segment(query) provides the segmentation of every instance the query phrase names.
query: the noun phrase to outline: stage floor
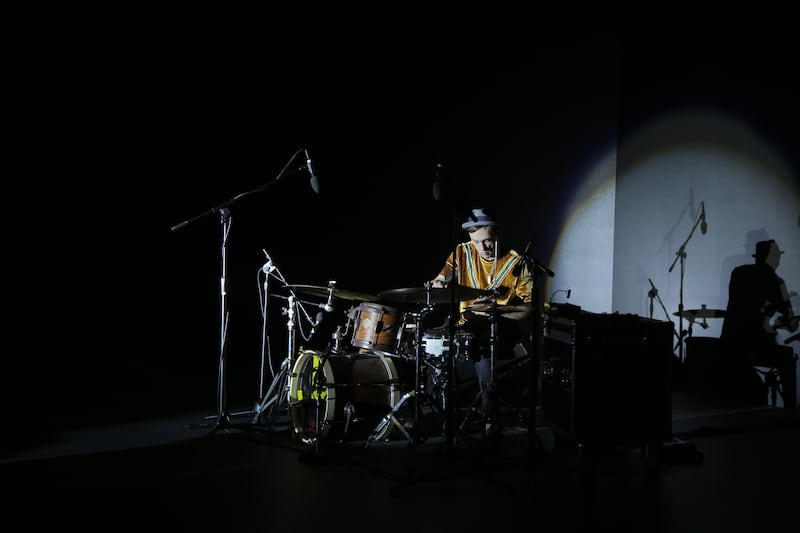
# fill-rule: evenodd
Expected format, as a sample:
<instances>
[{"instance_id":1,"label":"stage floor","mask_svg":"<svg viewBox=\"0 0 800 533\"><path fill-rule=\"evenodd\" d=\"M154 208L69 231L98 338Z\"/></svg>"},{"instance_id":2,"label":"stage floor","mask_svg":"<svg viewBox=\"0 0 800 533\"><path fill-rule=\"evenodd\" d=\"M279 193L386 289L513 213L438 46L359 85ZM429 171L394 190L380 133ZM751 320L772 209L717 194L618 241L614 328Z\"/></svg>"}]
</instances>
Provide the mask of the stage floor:
<instances>
[{"instance_id":1,"label":"stage floor","mask_svg":"<svg viewBox=\"0 0 800 533\"><path fill-rule=\"evenodd\" d=\"M560 443L539 413L533 423L523 409L504 410L502 439L486 439L474 423L447 432L434 413L423 414L417 425L431 433L409 441L396 426L381 439L369 440L373 426L360 427L363 438L324 438L311 446L300 441L288 415L279 414L268 424L251 425L247 412L218 424L214 414L198 413L134 423L59 432L22 449L10 450L0 459L0 469L6 490L2 508L24 531L53 526L109 531L175 528L186 530L284 531L294 529L354 527L388 531L477 530L502 527L557 527L560 532L602 528L643 531L781 531L796 520L796 484L800 476L800 410L765 406L719 406L701 402L686 391L673 392L672 438L656 450L616 445L583 447ZM460 426L462 413L454 414Z\"/></svg>"}]
</instances>

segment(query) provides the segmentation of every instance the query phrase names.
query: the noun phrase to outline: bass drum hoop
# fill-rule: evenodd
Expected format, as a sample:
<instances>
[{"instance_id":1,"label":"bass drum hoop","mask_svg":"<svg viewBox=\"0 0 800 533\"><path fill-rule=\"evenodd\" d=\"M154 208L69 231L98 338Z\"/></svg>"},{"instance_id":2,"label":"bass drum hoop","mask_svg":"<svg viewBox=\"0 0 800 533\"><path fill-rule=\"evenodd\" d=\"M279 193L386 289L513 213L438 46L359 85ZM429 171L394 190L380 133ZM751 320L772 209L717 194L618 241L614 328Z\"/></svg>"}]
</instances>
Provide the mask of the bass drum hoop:
<instances>
[{"instance_id":1,"label":"bass drum hoop","mask_svg":"<svg viewBox=\"0 0 800 533\"><path fill-rule=\"evenodd\" d=\"M320 440L324 440L335 426L345 425L346 420L344 410L348 403L353 403L355 419L350 421L348 431L364 420L374 420L375 426L400 400L403 394L400 377L391 358L375 354L355 354L327 356L313 350L304 350L297 359L290 374L288 400L295 439L307 445L314 444L317 432ZM369 380L363 383L356 382L361 373L375 370L376 364L382 373L378 380ZM319 364L322 359L323 381L318 392L314 383ZM315 431L317 397L320 399L320 431ZM392 428L392 424L386 424L375 439L383 439ZM367 411L368 417L360 416L360 411ZM366 386L360 394L360 386Z\"/></svg>"}]
</instances>

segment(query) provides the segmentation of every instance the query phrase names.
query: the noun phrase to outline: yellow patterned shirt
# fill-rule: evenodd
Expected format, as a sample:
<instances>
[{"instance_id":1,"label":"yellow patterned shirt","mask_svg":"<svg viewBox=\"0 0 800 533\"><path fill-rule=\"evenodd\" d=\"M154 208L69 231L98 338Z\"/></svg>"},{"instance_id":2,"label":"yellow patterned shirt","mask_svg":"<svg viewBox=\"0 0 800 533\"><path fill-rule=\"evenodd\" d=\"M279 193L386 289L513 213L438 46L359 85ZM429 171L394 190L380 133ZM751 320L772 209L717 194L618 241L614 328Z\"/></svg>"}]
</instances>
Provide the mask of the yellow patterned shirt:
<instances>
[{"instance_id":1,"label":"yellow patterned shirt","mask_svg":"<svg viewBox=\"0 0 800 533\"><path fill-rule=\"evenodd\" d=\"M508 250L502 255L491 261L482 258L474 246L469 242L465 242L458 245L456 249L456 262L458 266L456 280L459 285L472 288L486 290L497 290L496 304L503 305L528 304L532 302L533 278L527 264L519 253L512 249ZM451 281L453 268L453 253L451 253L436 279ZM461 322L463 322L463 314L465 310L475 299L460 301Z\"/></svg>"}]
</instances>

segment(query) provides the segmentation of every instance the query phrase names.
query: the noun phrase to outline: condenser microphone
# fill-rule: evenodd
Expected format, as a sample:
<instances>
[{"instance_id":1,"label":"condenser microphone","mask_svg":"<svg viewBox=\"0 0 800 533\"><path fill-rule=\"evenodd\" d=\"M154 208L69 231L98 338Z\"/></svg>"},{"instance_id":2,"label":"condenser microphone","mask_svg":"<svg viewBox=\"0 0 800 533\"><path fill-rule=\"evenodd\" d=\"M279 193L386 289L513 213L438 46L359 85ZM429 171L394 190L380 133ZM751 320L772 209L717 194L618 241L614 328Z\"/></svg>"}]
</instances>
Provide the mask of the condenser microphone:
<instances>
[{"instance_id":1,"label":"condenser microphone","mask_svg":"<svg viewBox=\"0 0 800 533\"><path fill-rule=\"evenodd\" d=\"M316 328L319 326L322 321L324 316L322 311L319 311L316 315L314 323L312 324L311 335L312 335L316 332Z\"/></svg>"},{"instance_id":2,"label":"condenser microphone","mask_svg":"<svg viewBox=\"0 0 800 533\"><path fill-rule=\"evenodd\" d=\"M319 308L324 310L326 312L332 312L333 310L332 303L332 299L335 286L336 282L335 280L330 280L328 286L328 296L327 300L325 304L319 304Z\"/></svg>"},{"instance_id":3,"label":"condenser microphone","mask_svg":"<svg viewBox=\"0 0 800 533\"><path fill-rule=\"evenodd\" d=\"M273 272L276 268L271 257L265 248L262 248L262 251L265 255L267 262L262 266L262 270L265 274L269 274Z\"/></svg>"},{"instance_id":4,"label":"condenser microphone","mask_svg":"<svg viewBox=\"0 0 800 533\"><path fill-rule=\"evenodd\" d=\"M707 226L706 215L704 207L704 203L705 202L701 201L701 212L700 216L701 222L700 226L702 235L707 233L708 226L707 228Z\"/></svg>"},{"instance_id":5,"label":"condenser microphone","mask_svg":"<svg viewBox=\"0 0 800 533\"><path fill-rule=\"evenodd\" d=\"M437 162L436 165L435 175L432 190L433 194L433 198L438 202L441 198L441 191L443 183L443 165L441 162Z\"/></svg>"},{"instance_id":6,"label":"condenser microphone","mask_svg":"<svg viewBox=\"0 0 800 533\"><path fill-rule=\"evenodd\" d=\"M305 148L304 151L306 158L306 169L310 176L310 183L312 188L315 193L319 194L319 184L318 179L314 172L311 159L307 150Z\"/></svg>"}]
</instances>

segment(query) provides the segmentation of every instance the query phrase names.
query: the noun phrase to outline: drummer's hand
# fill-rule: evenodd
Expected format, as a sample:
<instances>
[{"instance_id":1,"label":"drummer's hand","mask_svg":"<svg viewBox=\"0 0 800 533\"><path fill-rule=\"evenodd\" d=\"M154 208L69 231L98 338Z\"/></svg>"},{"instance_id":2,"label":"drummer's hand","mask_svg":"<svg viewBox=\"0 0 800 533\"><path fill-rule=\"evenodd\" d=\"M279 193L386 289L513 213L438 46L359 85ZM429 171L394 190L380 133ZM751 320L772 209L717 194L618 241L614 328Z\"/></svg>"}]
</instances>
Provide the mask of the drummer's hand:
<instances>
[{"instance_id":1,"label":"drummer's hand","mask_svg":"<svg viewBox=\"0 0 800 533\"><path fill-rule=\"evenodd\" d=\"M434 280L432 281L431 282L431 287L434 288L445 288L447 284L443 281L439 280Z\"/></svg>"}]
</instances>

